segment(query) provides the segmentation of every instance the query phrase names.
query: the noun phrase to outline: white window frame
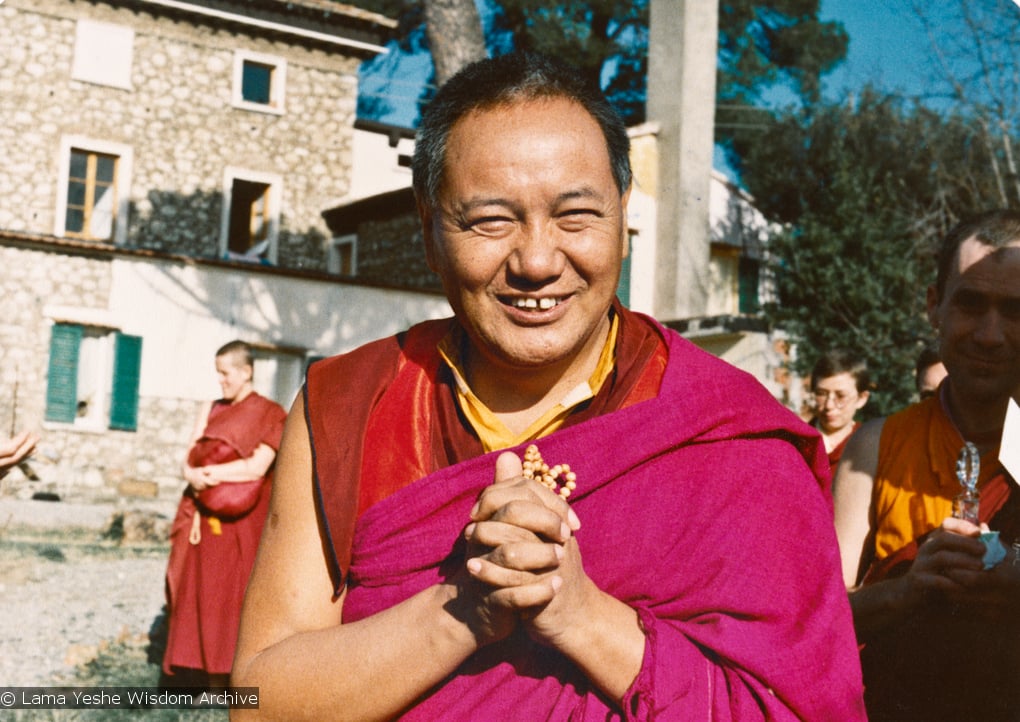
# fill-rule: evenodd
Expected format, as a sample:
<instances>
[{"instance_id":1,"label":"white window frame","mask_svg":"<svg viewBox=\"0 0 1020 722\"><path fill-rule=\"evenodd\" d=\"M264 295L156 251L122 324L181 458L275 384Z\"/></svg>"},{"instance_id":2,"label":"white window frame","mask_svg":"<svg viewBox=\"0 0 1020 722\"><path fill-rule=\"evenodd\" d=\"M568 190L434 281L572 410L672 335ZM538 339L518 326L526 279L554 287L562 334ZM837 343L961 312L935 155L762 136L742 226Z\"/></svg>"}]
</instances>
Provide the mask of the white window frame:
<instances>
[{"instance_id":1,"label":"white window frame","mask_svg":"<svg viewBox=\"0 0 1020 722\"><path fill-rule=\"evenodd\" d=\"M105 431L108 427L108 412L112 390L114 330L107 328L92 326L83 326L84 333L78 359L79 369L79 400L83 394L82 381L86 375L94 394L88 401L86 413L78 415L73 423L74 428L89 431Z\"/></svg>"},{"instance_id":2,"label":"white window frame","mask_svg":"<svg viewBox=\"0 0 1020 722\"><path fill-rule=\"evenodd\" d=\"M57 237L64 237L66 232L67 195L70 172L70 158L72 149L77 149L87 152L117 156L116 193L117 202L116 215L111 242L119 247L127 242L133 155L133 149L128 145L76 135L66 135L61 137L59 147L57 200L54 233Z\"/></svg>"},{"instance_id":3,"label":"white window frame","mask_svg":"<svg viewBox=\"0 0 1020 722\"><path fill-rule=\"evenodd\" d=\"M223 191L223 207L221 217L220 245L219 254L223 259L231 257L229 250L230 216L233 199L233 186L235 179L269 186L268 230L266 236L268 247L263 257L272 264L277 264L279 227L283 189L283 177L279 174L255 171L228 165L224 172Z\"/></svg>"},{"instance_id":4,"label":"white window frame","mask_svg":"<svg viewBox=\"0 0 1020 722\"><path fill-rule=\"evenodd\" d=\"M327 271L332 274L337 275L341 275L342 271L341 254L339 250L341 246L351 246L351 267L350 276L357 276L357 256L358 238L357 234L348 234L331 238L328 248L327 259Z\"/></svg>"},{"instance_id":5,"label":"white window frame","mask_svg":"<svg viewBox=\"0 0 1020 722\"><path fill-rule=\"evenodd\" d=\"M133 88L131 79L135 30L126 26L82 18L77 21L71 73L72 79L90 83L129 90Z\"/></svg>"},{"instance_id":6,"label":"white window frame","mask_svg":"<svg viewBox=\"0 0 1020 722\"><path fill-rule=\"evenodd\" d=\"M285 111L286 71L287 67L286 60L282 57L264 54L238 48L234 53L233 79L232 90L232 105L236 108L269 114L282 115ZM272 67L272 76L270 84L270 99L268 104L256 103L243 99L243 69L246 61Z\"/></svg>"}]
</instances>

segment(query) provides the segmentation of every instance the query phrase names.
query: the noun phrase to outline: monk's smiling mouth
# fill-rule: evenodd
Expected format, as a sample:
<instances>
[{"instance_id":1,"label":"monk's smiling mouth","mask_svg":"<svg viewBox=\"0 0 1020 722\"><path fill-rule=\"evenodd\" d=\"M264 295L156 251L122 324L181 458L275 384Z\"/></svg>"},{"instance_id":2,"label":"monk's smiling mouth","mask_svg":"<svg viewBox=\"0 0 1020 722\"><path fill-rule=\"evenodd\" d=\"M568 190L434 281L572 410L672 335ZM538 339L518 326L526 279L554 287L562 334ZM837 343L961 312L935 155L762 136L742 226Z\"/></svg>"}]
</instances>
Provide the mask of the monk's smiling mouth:
<instances>
[{"instance_id":1,"label":"monk's smiling mouth","mask_svg":"<svg viewBox=\"0 0 1020 722\"><path fill-rule=\"evenodd\" d=\"M516 309L525 310L545 311L554 308L563 302L566 298L558 297L543 297L539 298L531 297L520 297L516 298L505 299L504 302Z\"/></svg>"}]
</instances>

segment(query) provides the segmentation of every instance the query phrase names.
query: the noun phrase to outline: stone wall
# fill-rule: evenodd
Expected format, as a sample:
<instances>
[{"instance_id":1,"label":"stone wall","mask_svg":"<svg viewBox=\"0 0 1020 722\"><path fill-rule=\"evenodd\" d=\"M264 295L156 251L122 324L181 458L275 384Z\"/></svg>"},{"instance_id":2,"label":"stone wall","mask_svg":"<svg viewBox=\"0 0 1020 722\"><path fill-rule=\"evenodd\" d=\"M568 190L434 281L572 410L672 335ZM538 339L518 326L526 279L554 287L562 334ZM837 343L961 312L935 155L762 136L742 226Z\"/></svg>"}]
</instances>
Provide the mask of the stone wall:
<instances>
[{"instance_id":1,"label":"stone wall","mask_svg":"<svg viewBox=\"0 0 1020 722\"><path fill-rule=\"evenodd\" d=\"M50 321L42 314L45 306L71 306L83 308L106 308L110 292L110 264L108 260L33 251L0 246L0 296L3 300L4 313L0 315L0 436L9 431L12 423L18 428L40 428L45 412L45 396L37 393L38 388L45 388L50 338Z\"/></svg>"},{"instance_id":2,"label":"stone wall","mask_svg":"<svg viewBox=\"0 0 1020 722\"><path fill-rule=\"evenodd\" d=\"M41 439L30 464L43 481L27 483L16 470L0 486L0 494L53 491L70 500L103 500L126 494L155 494L161 500L177 498L181 490L180 467L200 405L217 393L211 353L225 342L237 337L311 358L342 352L399 331L420 320L449 316L449 307L442 295L372 287L366 284L341 283L326 274L261 267L236 268L219 261L203 261L66 242L48 242L0 233L0 295L6 302L0 320L0 437L20 429L36 430ZM104 417L89 424L45 421L52 324L60 321L116 330L143 338L137 428L133 431L110 430ZM287 406L293 395L275 399Z\"/></svg>"},{"instance_id":3,"label":"stone wall","mask_svg":"<svg viewBox=\"0 0 1020 722\"><path fill-rule=\"evenodd\" d=\"M60 307L100 311L108 307L111 277L109 258L68 255L0 246L0 296L5 299L5 312L0 320L0 437L13 430L33 429L41 438L30 465L42 480L21 486L23 492L54 491L63 497L96 499L116 496L121 482L143 480L161 486L167 494L179 489L177 470L198 406L195 401L142 398L139 409L139 426L135 432L105 430L101 433L45 422L45 393L52 321L45 310ZM12 472L12 483L21 475L19 471Z\"/></svg>"},{"instance_id":4,"label":"stone wall","mask_svg":"<svg viewBox=\"0 0 1020 722\"><path fill-rule=\"evenodd\" d=\"M225 169L232 167L283 178L278 263L288 268L325 268L327 230L320 211L347 192L358 58L270 39L97 2L73 0L7 0L0 9L0 150L5 160L0 166L0 230L40 234L54 234L58 199L66 190L58 185L62 136L73 135L131 147L132 157L127 246L200 257L219 256ZM191 399L141 397L136 431L90 431L44 421L51 318L43 312L46 307L76 308L102 315L110 306L111 259L100 255L71 255L0 246L0 289L6 311L0 319L0 431L14 426L39 430L42 438L33 463L45 486L64 494L114 495L121 483L140 480L179 492L178 469L199 403ZM80 17L133 29L131 90L72 79L76 22ZM286 60L285 112L279 115L240 109L232 105L234 53L237 48Z\"/></svg>"},{"instance_id":5,"label":"stone wall","mask_svg":"<svg viewBox=\"0 0 1020 722\"><path fill-rule=\"evenodd\" d=\"M0 229L52 234L55 227L60 138L71 134L131 146L133 156L128 245L196 256L218 256L225 170L228 166L282 176L282 191L278 264L290 268L325 268L327 230L320 213L347 192L356 96L357 58L92 2L72 0L9 0L0 7L0 98L0 143L5 159L0 175ZM76 21L80 16L134 29L131 91L71 79ZM235 48L286 59L285 113L278 115L236 108L231 105Z\"/></svg>"},{"instance_id":6,"label":"stone wall","mask_svg":"<svg viewBox=\"0 0 1020 722\"><path fill-rule=\"evenodd\" d=\"M437 291L441 291L440 278L427 266L419 218L416 213L400 214L395 214L392 218L367 220L358 225L358 258L357 277L367 282L394 284L409 288Z\"/></svg>"}]
</instances>

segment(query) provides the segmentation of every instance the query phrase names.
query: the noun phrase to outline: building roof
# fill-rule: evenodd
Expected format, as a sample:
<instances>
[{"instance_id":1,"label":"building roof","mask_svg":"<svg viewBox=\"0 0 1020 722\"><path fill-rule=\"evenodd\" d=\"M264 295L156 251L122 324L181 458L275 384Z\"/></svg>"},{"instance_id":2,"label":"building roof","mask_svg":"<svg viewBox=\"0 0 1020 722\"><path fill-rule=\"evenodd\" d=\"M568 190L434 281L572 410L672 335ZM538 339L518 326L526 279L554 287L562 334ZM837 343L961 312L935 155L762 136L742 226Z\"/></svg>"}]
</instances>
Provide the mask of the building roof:
<instances>
[{"instance_id":1,"label":"building roof","mask_svg":"<svg viewBox=\"0 0 1020 722\"><path fill-rule=\"evenodd\" d=\"M395 35L398 25L397 20L344 3L327 0L119 0L112 3L184 18L191 22L243 27L251 32L300 38L301 42L345 45L354 50L371 54L385 52L384 44Z\"/></svg>"},{"instance_id":2,"label":"building roof","mask_svg":"<svg viewBox=\"0 0 1020 722\"><path fill-rule=\"evenodd\" d=\"M396 29L398 21L389 17L344 3L327 0L234 0L228 4L242 6L255 7L264 6L268 8L285 11L300 12L310 11L328 18L333 15L343 18L353 19L371 23L391 29ZM203 2L198 4L207 5L211 3Z\"/></svg>"},{"instance_id":3,"label":"building roof","mask_svg":"<svg viewBox=\"0 0 1020 722\"><path fill-rule=\"evenodd\" d=\"M401 215L415 216L416 210L413 191L410 186L343 203L322 212L323 217L332 232L338 236L355 233L362 222L369 220L389 219Z\"/></svg>"}]
</instances>

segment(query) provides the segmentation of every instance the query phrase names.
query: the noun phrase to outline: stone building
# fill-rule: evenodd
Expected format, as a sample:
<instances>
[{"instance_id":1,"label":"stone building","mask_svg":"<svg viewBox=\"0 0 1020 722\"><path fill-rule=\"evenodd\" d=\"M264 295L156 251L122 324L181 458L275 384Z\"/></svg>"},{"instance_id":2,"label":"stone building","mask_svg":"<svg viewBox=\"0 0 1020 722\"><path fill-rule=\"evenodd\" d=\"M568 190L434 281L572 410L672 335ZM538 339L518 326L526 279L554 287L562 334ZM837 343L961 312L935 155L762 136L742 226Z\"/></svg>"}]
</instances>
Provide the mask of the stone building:
<instances>
[{"instance_id":1,"label":"stone building","mask_svg":"<svg viewBox=\"0 0 1020 722\"><path fill-rule=\"evenodd\" d=\"M345 350L423 319L449 313L441 295L351 278L347 243L334 238L321 213L357 191L353 154L358 65L383 49L396 23L383 16L324 0L6 0L0 6L0 285L5 312L0 320L0 421L5 431L33 427L43 436L33 464L44 486L63 495L95 498L129 491L173 498L180 491L179 468L200 401L218 395L212 364L215 349L236 337L257 347L256 388L287 406L294 397L308 359Z\"/></svg>"}]
</instances>

